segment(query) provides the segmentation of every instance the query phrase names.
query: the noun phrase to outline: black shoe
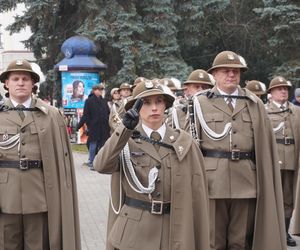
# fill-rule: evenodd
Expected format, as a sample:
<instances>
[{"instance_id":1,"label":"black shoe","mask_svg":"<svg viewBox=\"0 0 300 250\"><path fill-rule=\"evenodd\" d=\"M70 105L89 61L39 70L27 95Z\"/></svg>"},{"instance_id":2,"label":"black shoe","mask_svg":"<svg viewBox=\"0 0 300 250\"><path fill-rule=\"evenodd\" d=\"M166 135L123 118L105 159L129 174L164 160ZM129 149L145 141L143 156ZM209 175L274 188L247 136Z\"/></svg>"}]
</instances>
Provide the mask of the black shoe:
<instances>
[{"instance_id":1,"label":"black shoe","mask_svg":"<svg viewBox=\"0 0 300 250\"><path fill-rule=\"evenodd\" d=\"M92 171L95 171L94 167L90 167L91 172Z\"/></svg>"},{"instance_id":2,"label":"black shoe","mask_svg":"<svg viewBox=\"0 0 300 250\"><path fill-rule=\"evenodd\" d=\"M286 240L287 238L287 246L292 246L293 247L297 245L295 240L291 237L291 235L287 233Z\"/></svg>"}]
</instances>

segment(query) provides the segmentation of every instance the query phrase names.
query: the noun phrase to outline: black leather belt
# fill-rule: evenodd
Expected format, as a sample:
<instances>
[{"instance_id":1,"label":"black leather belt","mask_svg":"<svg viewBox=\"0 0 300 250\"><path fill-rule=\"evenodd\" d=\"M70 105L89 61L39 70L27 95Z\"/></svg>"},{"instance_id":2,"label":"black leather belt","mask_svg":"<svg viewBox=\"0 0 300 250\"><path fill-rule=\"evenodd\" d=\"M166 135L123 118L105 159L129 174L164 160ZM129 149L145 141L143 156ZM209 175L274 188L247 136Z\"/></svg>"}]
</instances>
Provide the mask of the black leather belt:
<instances>
[{"instance_id":1,"label":"black leather belt","mask_svg":"<svg viewBox=\"0 0 300 250\"><path fill-rule=\"evenodd\" d=\"M281 139L276 139L276 141L277 143L286 145L295 144L295 140L291 138L286 137Z\"/></svg>"},{"instance_id":2,"label":"black leather belt","mask_svg":"<svg viewBox=\"0 0 300 250\"><path fill-rule=\"evenodd\" d=\"M26 170L36 168L42 168L43 164L42 165L42 161L38 160L26 160L22 159L18 161L6 161L0 160L0 168L17 168L21 170Z\"/></svg>"},{"instance_id":3,"label":"black leather belt","mask_svg":"<svg viewBox=\"0 0 300 250\"><path fill-rule=\"evenodd\" d=\"M255 154L252 150L252 152L244 152L237 150L232 150L231 152L225 151L207 150L202 150L203 156L208 157L222 158L226 158L234 161L241 160L245 160L249 159L255 161Z\"/></svg>"},{"instance_id":4,"label":"black leather belt","mask_svg":"<svg viewBox=\"0 0 300 250\"><path fill-rule=\"evenodd\" d=\"M171 203L167 202L157 201L153 200L152 202L148 202L131 198L129 197L125 197L125 204L136 208L140 208L144 210L146 210L153 214L160 215L165 214L169 214L170 212Z\"/></svg>"}]
</instances>

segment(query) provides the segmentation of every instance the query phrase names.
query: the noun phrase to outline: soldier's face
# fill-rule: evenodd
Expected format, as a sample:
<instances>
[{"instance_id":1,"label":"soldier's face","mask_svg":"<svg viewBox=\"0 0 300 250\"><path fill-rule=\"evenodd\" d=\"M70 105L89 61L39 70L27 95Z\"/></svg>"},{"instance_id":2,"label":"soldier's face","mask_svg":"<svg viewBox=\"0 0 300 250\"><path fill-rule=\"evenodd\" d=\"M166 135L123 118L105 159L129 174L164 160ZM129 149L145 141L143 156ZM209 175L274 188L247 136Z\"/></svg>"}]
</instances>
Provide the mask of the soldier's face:
<instances>
[{"instance_id":1,"label":"soldier's face","mask_svg":"<svg viewBox=\"0 0 300 250\"><path fill-rule=\"evenodd\" d=\"M113 94L112 99L115 100L119 100L120 99L120 95L118 91L115 91Z\"/></svg>"},{"instance_id":2,"label":"soldier's face","mask_svg":"<svg viewBox=\"0 0 300 250\"><path fill-rule=\"evenodd\" d=\"M124 98L129 97L131 94L131 90L126 88L127 89L121 89L120 92L121 97Z\"/></svg>"},{"instance_id":3,"label":"soldier's face","mask_svg":"<svg viewBox=\"0 0 300 250\"><path fill-rule=\"evenodd\" d=\"M143 105L140 111L140 117L143 123L144 124L150 128L154 130L158 129L163 124L164 118L164 112L166 108L166 104L163 95L153 95L155 96L151 96L143 98Z\"/></svg>"},{"instance_id":4,"label":"soldier's face","mask_svg":"<svg viewBox=\"0 0 300 250\"><path fill-rule=\"evenodd\" d=\"M273 101L277 102L281 104L285 103L288 99L288 87L282 86L280 87L278 87L271 89L271 94Z\"/></svg>"},{"instance_id":5,"label":"soldier's face","mask_svg":"<svg viewBox=\"0 0 300 250\"><path fill-rule=\"evenodd\" d=\"M209 88L209 86L205 84L200 84L190 83L185 85L186 87L185 93L187 97L191 97L195 95L198 92L202 90L204 90L208 88Z\"/></svg>"},{"instance_id":6,"label":"soldier's face","mask_svg":"<svg viewBox=\"0 0 300 250\"><path fill-rule=\"evenodd\" d=\"M223 91L229 94L233 93L237 88L240 82L240 69L236 68L216 68L218 69L214 69L212 74L214 78L216 81L217 87L221 89Z\"/></svg>"},{"instance_id":7,"label":"soldier's face","mask_svg":"<svg viewBox=\"0 0 300 250\"><path fill-rule=\"evenodd\" d=\"M28 72L10 72L7 80L5 80L5 84L9 91L10 98L14 100L19 103L23 103L24 102L31 96L32 90L34 83L32 79L31 74Z\"/></svg>"}]
</instances>

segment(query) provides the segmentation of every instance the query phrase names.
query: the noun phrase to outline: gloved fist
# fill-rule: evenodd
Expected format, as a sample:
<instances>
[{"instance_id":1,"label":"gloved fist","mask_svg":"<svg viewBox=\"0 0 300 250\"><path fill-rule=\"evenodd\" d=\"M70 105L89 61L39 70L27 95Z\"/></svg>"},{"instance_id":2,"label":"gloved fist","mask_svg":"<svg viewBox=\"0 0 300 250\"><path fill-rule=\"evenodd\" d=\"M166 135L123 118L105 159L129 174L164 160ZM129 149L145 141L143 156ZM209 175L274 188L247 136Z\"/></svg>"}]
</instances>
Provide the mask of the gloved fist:
<instances>
[{"instance_id":1,"label":"gloved fist","mask_svg":"<svg viewBox=\"0 0 300 250\"><path fill-rule=\"evenodd\" d=\"M124 125L127 129L133 130L137 125L139 121L139 112L143 104L143 102L139 97L139 100L138 98L132 108L127 111L124 115L122 120Z\"/></svg>"}]
</instances>

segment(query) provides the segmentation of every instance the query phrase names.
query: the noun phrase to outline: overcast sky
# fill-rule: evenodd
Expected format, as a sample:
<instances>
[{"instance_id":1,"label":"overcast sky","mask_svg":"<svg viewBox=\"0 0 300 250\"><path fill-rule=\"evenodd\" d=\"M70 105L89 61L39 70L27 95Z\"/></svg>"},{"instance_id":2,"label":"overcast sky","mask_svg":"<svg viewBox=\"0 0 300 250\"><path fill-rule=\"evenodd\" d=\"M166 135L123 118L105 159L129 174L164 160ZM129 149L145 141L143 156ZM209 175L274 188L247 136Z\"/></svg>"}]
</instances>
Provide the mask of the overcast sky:
<instances>
[{"instance_id":1,"label":"overcast sky","mask_svg":"<svg viewBox=\"0 0 300 250\"><path fill-rule=\"evenodd\" d=\"M20 33L11 35L5 29L9 24L13 23L14 19L14 16L18 14L21 15L25 8L23 4L19 4L17 9L14 11L9 12L5 13L0 13L0 24L2 24L1 28L0 29L2 34L1 36L1 40L5 51L6 50L23 50L25 49L23 45L20 41L28 39L31 33L29 28L26 29L21 31Z\"/></svg>"}]
</instances>

